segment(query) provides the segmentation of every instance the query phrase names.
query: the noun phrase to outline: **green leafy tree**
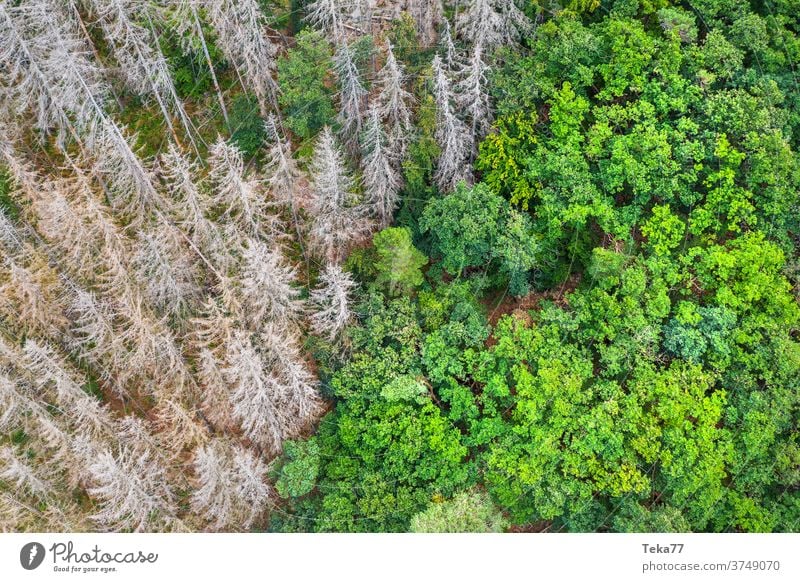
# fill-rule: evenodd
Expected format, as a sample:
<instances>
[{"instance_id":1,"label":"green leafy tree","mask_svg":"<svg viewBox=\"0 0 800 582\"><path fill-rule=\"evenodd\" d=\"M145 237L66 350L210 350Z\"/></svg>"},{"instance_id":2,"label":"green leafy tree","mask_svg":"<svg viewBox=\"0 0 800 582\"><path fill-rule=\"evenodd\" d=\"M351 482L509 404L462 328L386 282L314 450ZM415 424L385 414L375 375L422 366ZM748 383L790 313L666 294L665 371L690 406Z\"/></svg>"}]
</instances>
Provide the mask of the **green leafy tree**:
<instances>
[{"instance_id":1,"label":"green leafy tree","mask_svg":"<svg viewBox=\"0 0 800 582\"><path fill-rule=\"evenodd\" d=\"M231 132L231 140L244 155L249 158L255 155L262 146L267 136L264 121L259 114L259 106L258 101L255 97L239 96L233 101L230 114Z\"/></svg>"},{"instance_id":2,"label":"green leafy tree","mask_svg":"<svg viewBox=\"0 0 800 582\"><path fill-rule=\"evenodd\" d=\"M284 446L284 460L274 487L282 498L300 497L310 492L315 485L319 469L319 448L315 440L306 441L285 441Z\"/></svg>"},{"instance_id":3,"label":"green leafy tree","mask_svg":"<svg viewBox=\"0 0 800 582\"><path fill-rule=\"evenodd\" d=\"M534 196L534 188L524 174L524 160L528 153L536 144L536 115L517 113L513 115L499 118L495 125L495 132L489 134L480 146L480 154L476 162L476 168L483 173L483 182L496 192L508 196L514 204L529 200Z\"/></svg>"},{"instance_id":4,"label":"green leafy tree","mask_svg":"<svg viewBox=\"0 0 800 582\"><path fill-rule=\"evenodd\" d=\"M441 197L431 185L432 135L430 100L420 95L418 140L410 144L405 164L406 190L400 217L433 260L426 279L386 297L372 283L390 287L391 260L411 245L411 236L388 235L383 257L365 251L352 260L370 292L360 305L361 323L352 329L352 357L331 375L329 386L338 406L321 428L321 488L295 506L299 517L320 519L320 529L343 531L488 531L543 522L568 531L784 531L798 528L800 355L798 293L786 276L796 270L800 170L796 153L800 106L783 50L797 43L791 8L775 4L775 18L730 0L699 0L690 8L661 1L620 0L590 15L593 2L578 3L541 22L534 37L516 51L499 49L497 67L490 81L498 115L495 130L484 139L476 164L481 181ZM534 282L537 292L519 301L505 296L527 294ZM486 314L507 313L489 327Z\"/></svg>"},{"instance_id":5,"label":"green leafy tree","mask_svg":"<svg viewBox=\"0 0 800 582\"><path fill-rule=\"evenodd\" d=\"M433 200L427 205L420 221L421 232L430 233L434 253L442 259L442 267L451 275L460 276L466 269L481 267L491 272L494 266L508 283L513 294L521 295L528 291L528 276L538 263L540 251L538 238L534 232L529 217L525 214L513 210L505 199L495 194L485 184L478 184L472 187L460 184L453 193L443 198Z\"/></svg>"},{"instance_id":6,"label":"green leafy tree","mask_svg":"<svg viewBox=\"0 0 800 582\"><path fill-rule=\"evenodd\" d=\"M379 232L372 238L376 256L375 267L377 271L376 282L380 285L386 286L391 295L406 293L420 286L424 279L421 268L427 264L428 260L426 256L414 247L409 229L404 227L390 227Z\"/></svg>"},{"instance_id":7,"label":"green leafy tree","mask_svg":"<svg viewBox=\"0 0 800 582\"><path fill-rule=\"evenodd\" d=\"M417 115L417 130L408 146L405 158L402 163L404 182L403 195L401 199L401 206L397 218L397 223L409 226L415 233L419 230L417 222L426 202L434 196L437 191L432 179L436 161L440 153L440 149L435 138L435 126L436 112L435 105L432 95L425 93L419 100Z\"/></svg>"},{"instance_id":8,"label":"green leafy tree","mask_svg":"<svg viewBox=\"0 0 800 582\"><path fill-rule=\"evenodd\" d=\"M330 45L321 33L305 29L296 36L296 47L290 49L278 61L278 79L281 91L278 96L278 101L284 114L286 123L291 130L302 138L307 139L314 136L323 126L331 124L335 112L333 107L331 81L332 55Z\"/></svg>"},{"instance_id":9,"label":"green leafy tree","mask_svg":"<svg viewBox=\"0 0 800 582\"><path fill-rule=\"evenodd\" d=\"M422 231L429 233L433 241L433 247L442 260L442 267L452 275L460 275L466 268L486 265L491 259L494 243L499 235L507 206L502 198L494 194L483 183L470 188L462 183L448 196L431 201L425 208L420 224Z\"/></svg>"},{"instance_id":10,"label":"green leafy tree","mask_svg":"<svg viewBox=\"0 0 800 582\"><path fill-rule=\"evenodd\" d=\"M483 533L502 532L506 526L506 520L494 505L487 494L479 490L471 490L458 493L452 499L435 501L424 511L412 517L410 531L417 533L458 533L462 532Z\"/></svg>"},{"instance_id":11,"label":"green leafy tree","mask_svg":"<svg viewBox=\"0 0 800 582\"><path fill-rule=\"evenodd\" d=\"M661 206L655 206L652 210L652 216L645 221L641 228L641 232L648 240L648 247L657 255L663 255L668 254L680 245L681 242L684 238L685 226L682 220L670 212L669 204Z\"/></svg>"}]
</instances>

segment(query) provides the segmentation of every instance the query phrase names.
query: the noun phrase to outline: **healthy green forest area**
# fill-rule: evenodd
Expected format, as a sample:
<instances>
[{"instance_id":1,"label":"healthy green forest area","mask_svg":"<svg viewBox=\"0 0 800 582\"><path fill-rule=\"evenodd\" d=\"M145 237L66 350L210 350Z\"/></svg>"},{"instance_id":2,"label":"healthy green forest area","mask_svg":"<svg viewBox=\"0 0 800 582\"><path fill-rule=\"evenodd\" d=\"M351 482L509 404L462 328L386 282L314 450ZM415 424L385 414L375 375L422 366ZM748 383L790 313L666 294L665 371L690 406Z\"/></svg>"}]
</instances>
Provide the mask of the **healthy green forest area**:
<instances>
[{"instance_id":1,"label":"healthy green forest area","mask_svg":"<svg viewBox=\"0 0 800 582\"><path fill-rule=\"evenodd\" d=\"M65 390L15 369L9 353L29 354L29 337L51 346L94 402L117 424L133 416L171 455L155 483L137 485L148 509L136 518L115 490L137 445L90 432L108 463L75 475L55 468L51 493L38 492L13 468L24 461L33 476L79 437L38 437L33 403L14 425L10 396L1 410L5 466L0 464L0 493L23 495L41 516L2 502L3 528L168 529L346 532L776 532L800 530L800 156L800 3L796 0L660 0L476 1L440 5L422 25L403 7L367 26L300 1L285 5L264 0L257 4L276 49L269 83L251 83L232 55L210 8L196 11L201 35L181 22L180 2L153 2L158 39L180 103L196 129L195 152L176 113L169 129L158 104L111 76L107 114L135 136L134 149L143 160L162 159L176 136L204 191L225 189L218 158L233 155L260 201L275 199L278 151L296 181L273 214L284 227L281 237L248 231L246 214L222 197L198 211L211 224L243 226L241 237L222 228L221 247L236 248L230 261L197 234L202 219L173 220L209 260L181 258L180 269L196 268L195 289L176 299L142 290L143 302L173 339L188 380L168 398L142 386L179 372L122 373L140 360L97 348L103 342L116 345L114 333L75 342L89 325L70 305L41 321L19 306L32 301L62 309L60 293L46 290L62 258L23 181L26 171L63 175L89 157L69 125L50 119L67 141L20 122L24 109L0 106L2 126L25 171L13 167L14 153L1 160L0 203L7 221L33 249L17 262L36 274L37 296L18 288L21 266L1 277L6 378L53 394L50 408ZM301 377L317 394L241 412L262 397L259 373L244 374L249 337L266 370L286 366L276 386ZM97 9L75 2L98 61L106 68L118 61ZM280 238L285 285L274 290L250 264L250 253ZM96 208L138 247L149 221L107 197ZM103 298L109 277L66 267L73 281ZM120 260L118 269L134 269L132 289L156 277L135 258ZM125 334L118 348L146 359L159 357ZM161 402L178 402L191 413L164 423ZM231 475L218 484L203 467L214 459ZM292 369L273 335L293 338ZM0 14L11 22L20 3L2 0ZM243 466L262 476L260 488L240 475ZM218 359L220 390L210 389L214 357ZM10 76L9 49L0 49L0 65ZM102 171L84 170L84 178L102 185ZM162 170L158 188L179 189ZM268 416L282 419L274 437ZM109 320L123 327L121 307ZM322 196L343 193L336 206Z\"/></svg>"}]
</instances>

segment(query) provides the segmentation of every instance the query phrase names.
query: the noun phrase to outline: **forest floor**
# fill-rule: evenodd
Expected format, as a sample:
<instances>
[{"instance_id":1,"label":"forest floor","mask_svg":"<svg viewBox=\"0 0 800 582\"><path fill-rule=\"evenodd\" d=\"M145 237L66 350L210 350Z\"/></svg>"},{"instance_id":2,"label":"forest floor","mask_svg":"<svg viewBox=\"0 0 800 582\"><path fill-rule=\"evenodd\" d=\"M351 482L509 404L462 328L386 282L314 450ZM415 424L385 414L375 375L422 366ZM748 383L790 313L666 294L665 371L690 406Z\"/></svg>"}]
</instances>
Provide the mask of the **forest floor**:
<instances>
[{"instance_id":1,"label":"forest floor","mask_svg":"<svg viewBox=\"0 0 800 582\"><path fill-rule=\"evenodd\" d=\"M538 309L540 301L552 301L563 307L569 304L565 295L574 291L580 282L581 278L580 274L575 273L557 287L543 291L534 291L521 297L508 296L507 291L491 295L485 298L483 302L487 309L489 323L494 327L502 316L508 314L525 319L529 318L527 311Z\"/></svg>"},{"instance_id":2,"label":"forest floor","mask_svg":"<svg viewBox=\"0 0 800 582\"><path fill-rule=\"evenodd\" d=\"M508 530L509 533L542 533L548 531L553 522L549 520L541 521L520 525L511 526Z\"/></svg>"}]
</instances>

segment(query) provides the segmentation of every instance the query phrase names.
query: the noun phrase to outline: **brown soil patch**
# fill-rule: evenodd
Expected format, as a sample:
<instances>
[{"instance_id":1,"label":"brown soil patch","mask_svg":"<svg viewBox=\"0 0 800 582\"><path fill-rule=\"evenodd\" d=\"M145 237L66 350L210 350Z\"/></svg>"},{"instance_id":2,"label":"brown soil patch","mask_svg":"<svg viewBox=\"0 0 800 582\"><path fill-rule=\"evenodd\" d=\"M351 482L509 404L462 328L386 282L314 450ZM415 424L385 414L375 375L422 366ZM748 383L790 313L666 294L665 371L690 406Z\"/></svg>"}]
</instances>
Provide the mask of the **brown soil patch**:
<instances>
[{"instance_id":1,"label":"brown soil patch","mask_svg":"<svg viewBox=\"0 0 800 582\"><path fill-rule=\"evenodd\" d=\"M540 521L532 523L512 526L508 529L508 533L543 533L548 531L552 524L552 521Z\"/></svg>"},{"instance_id":2,"label":"brown soil patch","mask_svg":"<svg viewBox=\"0 0 800 582\"><path fill-rule=\"evenodd\" d=\"M502 296L498 304L497 297L490 298L488 302L489 313L487 318L493 327L501 317L508 314L524 319L529 319L527 312L538 308L541 301L552 301L561 306L566 306L568 303L566 295L574 291L581 279L580 274L573 274L559 287L540 292L532 292L522 297Z\"/></svg>"},{"instance_id":3,"label":"brown soil patch","mask_svg":"<svg viewBox=\"0 0 800 582\"><path fill-rule=\"evenodd\" d=\"M503 315L509 315L527 324L531 323L530 311L538 309L541 301L552 301L563 307L568 305L567 294L575 290L581 279L580 274L573 274L559 287L540 292L534 292L522 297L512 297L504 294L487 298L484 302L489 312L487 319L493 328ZM493 333L485 342L485 347L489 348L497 343Z\"/></svg>"}]
</instances>

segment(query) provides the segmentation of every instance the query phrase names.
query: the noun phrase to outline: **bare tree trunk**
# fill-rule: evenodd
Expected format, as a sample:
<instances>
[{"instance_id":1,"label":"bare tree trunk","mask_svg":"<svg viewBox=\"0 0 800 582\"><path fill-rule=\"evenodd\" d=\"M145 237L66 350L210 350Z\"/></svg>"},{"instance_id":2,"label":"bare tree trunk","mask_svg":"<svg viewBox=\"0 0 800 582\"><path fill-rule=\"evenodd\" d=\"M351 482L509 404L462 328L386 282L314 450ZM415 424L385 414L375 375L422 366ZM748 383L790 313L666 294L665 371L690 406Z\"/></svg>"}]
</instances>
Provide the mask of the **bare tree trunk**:
<instances>
[{"instance_id":1,"label":"bare tree trunk","mask_svg":"<svg viewBox=\"0 0 800 582\"><path fill-rule=\"evenodd\" d=\"M75 2L71 2L70 4L76 20L85 38L87 43L91 49L96 61L102 64L103 60L89 34L79 10L78 6ZM123 104L117 93L112 86L110 90L119 108L123 109Z\"/></svg>"},{"instance_id":2,"label":"bare tree trunk","mask_svg":"<svg viewBox=\"0 0 800 582\"><path fill-rule=\"evenodd\" d=\"M230 123L227 110L210 55L207 46L202 30L201 24L197 13L196 8L193 4L191 8L197 33L201 43L204 54L215 89L222 114L225 121L225 124L229 131L231 130Z\"/></svg>"},{"instance_id":3,"label":"bare tree trunk","mask_svg":"<svg viewBox=\"0 0 800 582\"><path fill-rule=\"evenodd\" d=\"M168 89L174 102L174 104L186 132L186 136L189 140L197 156L200 157L200 153L194 138L193 134L195 130L184 109L181 100L177 94L168 69L166 60L158 44L158 37L155 31L152 20L148 11L146 14L155 50L160 57L160 61L166 70L160 71L169 79ZM169 126L174 139L176 140L176 144L181 145L179 140L166 111L164 111L165 117ZM162 110L164 109L158 89L153 87ZM137 52L139 52L138 44L137 46ZM144 57L139 53L142 58Z\"/></svg>"}]
</instances>

